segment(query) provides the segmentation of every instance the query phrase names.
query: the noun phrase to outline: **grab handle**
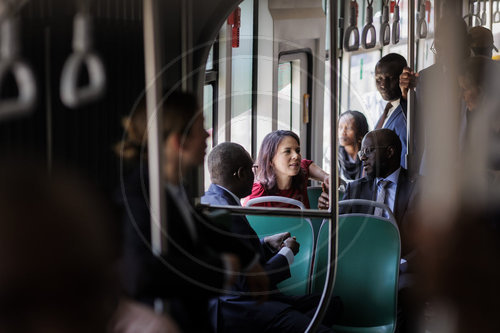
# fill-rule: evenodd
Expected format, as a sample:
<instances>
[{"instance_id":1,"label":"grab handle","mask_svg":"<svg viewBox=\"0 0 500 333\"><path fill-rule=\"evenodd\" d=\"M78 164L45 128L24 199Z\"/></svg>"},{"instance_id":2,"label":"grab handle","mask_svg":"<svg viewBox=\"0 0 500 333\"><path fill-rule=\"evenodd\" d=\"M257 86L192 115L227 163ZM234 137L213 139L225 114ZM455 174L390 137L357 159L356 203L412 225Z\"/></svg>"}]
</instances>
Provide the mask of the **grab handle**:
<instances>
[{"instance_id":1,"label":"grab handle","mask_svg":"<svg viewBox=\"0 0 500 333\"><path fill-rule=\"evenodd\" d=\"M493 22L496 23L500 23L500 10L499 5L500 1L497 1L496 4L496 10L493 15Z\"/></svg>"},{"instance_id":2,"label":"grab handle","mask_svg":"<svg viewBox=\"0 0 500 333\"><path fill-rule=\"evenodd\" d=\"M73 53L66 61L63 68L60 85L60 96L63 103L70 108L76 108L96 100L104 94L106 86L106 79L104 67L100 58L92 51L91 26L91 20L89 15L85 13L80 13L75 16L74 23L73 46ZM89 79L89 85L80 87L78 85L78 75L82 66L86 66Z\"/></svg>"},{"instance_id":3,"label":"grab handle","mask_svg":"<svg viewBox=\"0 0 500 333\"><path fill-rule=\"evenodd\" d=\"M389 44L391 39L390 27L389 22L389 13L388 0L384 2L384 4L382 14L382 21L380 31L380 44L384 46Z\"/></svg>"},{"instance_id":4,"label":"grab handle","mask_svg":"<svg viewBox=\"0 0 500 333\"><path fill-rule=\"evenodd\" d=\"M480 26L482 25L482 21L479 15L470 13L462 17L467 23L467 19L471 18L472 19L476 19L479 24L476 26ZM471 19L470 27L475 26Z\"/></svg>"},{"instance_id":5,"label":"grab handle","mask_svg":"<svg viewBox=\"0 0 500 333\"><path fill-rule=\"evenodd\" d=\"M486 25L487 20L486 7L486 0L483 0L482 5L482 10L481 17L482 25Z\"/></svg>"},{"instance_id":6,"label":"grab handle","mask_svg":"<svg viewBox=\"0 0 500 333\"><path fill-rule=\"evenodd\" d=\"M376 43L376 30L373 24L373 10L372 3L373 1L369 2L368 3L366 15L366 22L364 27L362 31L362 45L364 49L370 49L375 47ZM368 34L370 32L370 40L368 43Z\"/></svg>"},{"instance_id":7,"label":"grab handle","mask_svg":"<svg viewBox=\"0 0 500 333\"><path fill-rule=\"evenodd\" d=\"M12 98L0 99L0 117L5 117L24 114L30 112L34 107L36 100L36 85L34 76L32 70L24 61L19 58L19 53L20 49L19 42L19 19L12 17L5 17L1 25L0 63L0 87L4 84L5 79L9 73L12 73L14 79L18 90L18 96Z\"/></svg>"},{"instance_id":8,"label":"grab handle","mask_svg":"<svg viewBox=\"0 0 500 333\"><path fill-rule=\"evenodd\" d=\"M422 1L418 15L418 19L417 26L418 37L421 39L425 39L427 36L428 30L427 23L425 19L425 12L426 14L425 7L425 3Z\"/></svg>"},{"instance_id":9,"label":"grab handle","mask_svg":"<svg viewBox=\"0 0 500 333\"><path fill-rule=\"evenodd\" d=\"M400 37L400 15L399 0L398 1L394 8L394 12L392 28L392 43L395 44L399 43Z\"/></svg>"},{"instance_id":10,"label":"grab handle","mask_svg":"<svg viewBox=\"0 0 500 333\"><path fill-rule=\"evenodd\" d=\"M355 0L350 2L350 24L346 30L344 36L344 49L349 52L359 50L359 31L357 27L357 20L356 13L357 1ZM353 44L350 44L351 35L355 36Z\"/></svg>"}]
</instances>

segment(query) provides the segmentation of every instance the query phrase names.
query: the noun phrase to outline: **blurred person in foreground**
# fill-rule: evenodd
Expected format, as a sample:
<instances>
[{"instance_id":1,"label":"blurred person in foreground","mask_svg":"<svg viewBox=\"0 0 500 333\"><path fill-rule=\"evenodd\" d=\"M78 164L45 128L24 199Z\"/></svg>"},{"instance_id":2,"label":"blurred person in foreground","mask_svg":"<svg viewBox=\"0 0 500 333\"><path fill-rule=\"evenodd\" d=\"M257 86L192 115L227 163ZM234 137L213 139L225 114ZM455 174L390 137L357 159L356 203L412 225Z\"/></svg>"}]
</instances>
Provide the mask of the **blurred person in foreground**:
<instances>
[{"instance_id":1,"label":"blurred person in foreground","mask_svg":"<svg viewBox=\"0 0 500 333\"><path fill-rule=\"evenodd\" d=\"M250 291L266 292L268 283L267 278L254 252L248 247L230 234L228 230L209 219L194 207L184 188L184 177L193 170L203 164L208 135L203 126L203 114L194 95L176 92L170 95L158 110L162 112L161 135L163 142L161 173L162 177L161 181L165 192L167 230L162 229L162 236L166 235L167 251L159 255L153 254L151 246L151 219L149 203L149 175L146 154L146 112L145 103L135 112L141 112L143 116L135 115L131 118L136 139L138 134L141 139L129 145L122 143L121 157L132 156L135 167L123 180L118 199L124 211L124 252L122 262L122 275L126 292L133 298L146 304L153 305L155 298L166 299L171 314L183 331L190 332L209 332L208 299L230 290L240 274L246 274ZM256 292L255 297L261 300L265 299L265 294ZM135 153L127 154L131 148Z\"/></svg>"},{"instance_id":2,"label":"blurred person in foreground","mask_svg":"<svg viewBox=\"0 0 500 333\"><path fill-rule=\"evenodd\" d=\"M0 257L0 332L82 333L107 331L109 321L117 306L120 291L115 263L118 253L116 226L103 197L99 196L91 186L69 174L53 169L50 178L42 165L32 161L23 160L18 164L3 161L0 173Z\"/></svg>"}]
</instances>

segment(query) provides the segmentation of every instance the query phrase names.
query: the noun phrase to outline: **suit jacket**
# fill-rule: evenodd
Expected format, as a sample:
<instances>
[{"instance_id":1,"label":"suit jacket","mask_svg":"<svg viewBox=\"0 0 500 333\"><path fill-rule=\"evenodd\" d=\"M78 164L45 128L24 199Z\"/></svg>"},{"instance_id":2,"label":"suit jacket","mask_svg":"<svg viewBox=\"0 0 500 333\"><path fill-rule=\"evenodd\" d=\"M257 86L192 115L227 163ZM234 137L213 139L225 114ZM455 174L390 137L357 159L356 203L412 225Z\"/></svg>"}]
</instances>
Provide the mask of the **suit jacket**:
<instances>
[{"instance_id":1,"label":"suit jacket","mask_svg":"<svg viewBox=\"0 0 500 333\"><path fill-rule=\"evenodd\" d=\"M411 222L414 211L414 203L417 195L416 178L410 178L406 169L401 168L397 186L393 212L397 222L401 237L401 246L402 244L401 256L404 257L414 250L415 246L412 240L412 227ZM364 177L358 180L348 183L342 200L355 199L362 199L376 201L377 191L376 180ZM340 207L339 214L357 213L374 214L374 208L361 205L357 205L349 207Z\"/></svg>"},{"instance_id":2,"label":"suit jacket","mask_svg":"<svg viewBox=\"0 0 500 333\"><path fill-rule=\"evenodd\" d=\"M320 295L286 296L277 291L270 294L269 300L258 305L251 297L242 295L222 296L212 300L212 317L217 318L212 321L217 332L255 332L268 330L275 321L290 308L307 307L306 311L311 311L317 307ZM242 237L260 256L261 263L268 274L271 284L271 288L275 289L278 282L290 277L289 265L285 257L279 254L275 254L270 248L261 241L244 216L232 215L232 232ZM217 205L238 205L234 198L225 190L212 184L202 198L202 203ZM238 291L249 291L244 280L236 286ZM339 305L339 299L334 299L331 306L332 311L338 311Z\"/></svg>"},{"instance_id":3,"label":"suit jacket","mask_svg":"<svg viewBox=\"0 0 500 333\"><path fill-rule=\"evenodd\" d=\"M234 253L239 256L243 267L251 262L255 256L253 250L225 232L208 220L192 206L188 206L198 237L194 239L177 204L166 190L167 208L167 254L159 258L153 255L151 248L148 178L146 167L135 171L124 181L120 202L125 209L124 220L124 247L121 267L125 291L133 298L151 304L154 298L166 298L171 302L172 314L176 320L185 331L190 331L193 326L208 320L207 305L208 299L219 293L225 282L224 264L221 257L222 252Z\"/></svg>"},{"instance_id":4,"label":"suit jacket","mask_svg":"<svg viewBox=\"0 0 500 333\"><path fill-rule=\"evenodd\" d=\"M231 220L231 231L235 234L241 236L241 240L254 250L260 257L260 262L268 274L270 279L271 287L275 287L277 283L283 281L291 276L287 259L283 255L277 254L262 240L260 240L248 221L245 216L237 215L232 215ZM234 206L238 204L232 196L225 190L213 184L211 184L208 190L200 201L205 204L222 205L230 205ZM244 291L247 291L246 288L240 288Z\"/></svg>"},{"instance_id":5,"label":"suit jacket","mask_svg":"<svg viewBox=\"0 0 500 333\"><path fill-rule=\"evenodd\" d=\"M401 167L406 168L407 139L407 128L406 101L401 98L400 103L397 108L393 111L391 115L383 127L384 128L392 130L397 134L400 139L402 145L401 160Z\"/></svg>"}]
</instances>

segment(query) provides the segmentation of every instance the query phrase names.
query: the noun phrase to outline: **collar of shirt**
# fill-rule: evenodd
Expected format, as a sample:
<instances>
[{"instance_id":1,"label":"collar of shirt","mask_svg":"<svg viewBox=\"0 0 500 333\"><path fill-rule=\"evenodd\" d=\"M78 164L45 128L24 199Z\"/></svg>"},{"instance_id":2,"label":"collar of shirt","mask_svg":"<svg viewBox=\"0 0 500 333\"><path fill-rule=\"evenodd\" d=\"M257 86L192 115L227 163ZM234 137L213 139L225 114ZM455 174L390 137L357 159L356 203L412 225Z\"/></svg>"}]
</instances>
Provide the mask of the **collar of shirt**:
<instances>
[{"instance_id":1,"label":"collar of shirt","mask_svg":"<svg viewBox=\"0 0 500 333\"><path fill-rule=\"evenodd\" d=\"M196 241L197 237L197 232L194 219L190 211L191 205L183 188L180 186L167 183L166 188L170 193L173 200L180 211L186 225L193 240Z\"/></svg>"},{"instance_id":2,"label":"collar of shirt","mask_svg":"<svg viewBox=\"0 0 500 333\"><path fill-rule=\"evenodd\" d=\"M387 116L384 121L383 127L385 127L386 124L390 118L392 114L400 104L400 99L396 99L398 100L390 101L388 102L390 102L392 106L389 110Z\"/></svg>"},{"instance_id":3,"label":"collar of shirt","mask_svg":"<svg viewBox=\"0 0 500 333\"><path fill-rule=\"evenodd\" d=\"M216 186L224 190L233 197L238 204L240 206L241 206L241 202L239 198L233 193L229 190L222 186L217 184L213 184Z\"/></svg>"},{"instance_id":4,"label":"collar of shirt","mask_svg":"<svg viewBox=\"0 0 500 333\"><path fill-rule=\"evenodd\" d=\"M376 178L377 184L378 184L380 180L387 180L391 182L393 184L398 184L399 175L400 175L401 168L398 168L397 170L392 173L387 177L386 178L378 177Z\"/></svg>"}]
</instances>

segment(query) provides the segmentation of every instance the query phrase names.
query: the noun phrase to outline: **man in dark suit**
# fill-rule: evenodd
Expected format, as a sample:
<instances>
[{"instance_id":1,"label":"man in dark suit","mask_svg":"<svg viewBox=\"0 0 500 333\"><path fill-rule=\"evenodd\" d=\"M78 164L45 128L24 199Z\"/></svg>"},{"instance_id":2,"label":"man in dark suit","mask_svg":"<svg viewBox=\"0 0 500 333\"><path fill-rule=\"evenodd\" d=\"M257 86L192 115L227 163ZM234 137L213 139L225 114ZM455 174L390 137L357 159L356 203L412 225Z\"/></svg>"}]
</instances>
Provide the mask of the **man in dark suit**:
<instances>
[{"instance_id":1,"label":"man in dark suit","mask_svg":"<svg viewBox=\"0 0 500 333\"><path fill-rule=\"evenodd\" d=\"M405 168L400 167L399 160L401 145L399 138L394 132L388 129L381 129L368 132L363 140L359 154L362 161L365 173L365 177L347 184L343 200L354 199L363 199L375 201L380 197L380 192L384 191L386 194L383 202L391 209L395 217L401 234L402 252L402 259L413 251L412 232L410 222L411 215L413 211L412 204L415 199L416 192L416 178L410 178ZM351 207L341 206L340 214L353 213L363 213L372 214L379 213L372 207L357 205ZM387 216L387 212L382 212L381 216Z\"/></svg>"},{"instance_id":2,"label":"man in dark suit","mask_svg":"<svg viewBox=\"0 0 500 333\"><path fill-rule=\"evenodd\" d=\"M209 299L228 290L236 282L240 272L247 275L249 289L256 292L267 292L268 279L252 249L198 212L190 202L182 185L182 178L192 169L203 163L208 135L203 127L203 114L198 112L199 108L195 99L192 95L181 93L170 96L163 108L163 135L164 141L162 173L166 197L166 214L167 228L162 230L162 234L167 237L167 252L159 255L153 254L151 248L151 232L147 165L143 159L139 160L136 171L124 180L121 188L120 199L125 211L124 218L124 245L122 265L124 287L129 296L151 305L156 298L168 300L170 312L184 332L209 332L208 301ZM265 296L257 296L264 300Z\"/></svg>"},{"instance_id":3,"label":"man in dark suit","mask_svg":"<svg viewBox=\"0 0 500 333\"><path fill-rule=\"evenodd\" d=\"M415 332L418 313L417 307L413 301L410 288L413 283L412 267L410 263L414 261L416 253L416 246L413 240L414 236L413 221L415 197L417 193L416 186L416 179L410 177L405 169L400 166L401 143L397 135L389 129L379 129L367 133L363 140L359 154L362 161L366 176L347 184L343 200L354 199L362 199L381 202L387 205L394 214L401 236L401 253L402 263L400 267L399 287L400 291L398 299L399 308L397 333ZM340 206L339 214L356 213L372 214L387 217L387 213L377 208L359 205Z\"/></svg>"},{"instance_id":4,"label":"man in dark suit","mask_svg":"<svg viewBox=\"0 0 500 333\"><path fill-rule=\"evenodd\" d=\"M248 291L245 277L235 286L240 295L223 296L214 301L217 305L214 309L218 318L217 330L223 332L255 332L259 331L296 332L304 332L310 322L319 302L319 295L293 296L285 296L277 290L276 284L290 277L290 265L299 249L299 243L287 232L267 237L260 240L244 216L232 215L232 224L231 231L239 236L259 255L261 264L269 276L271 293L268 301L258 304L250 298L240 293ZM240 199L250 194L254 177L252 170L253 162L250 156L241 145L227 142L218 145L211 152L208 158L208 165L212 183L202 199L202 203L217 205L240 205ZM331 332L335 312L339 306L339 299L333 299L331 305L323 323L317 332Z\"/></svg>"},{"instance_id":5,"label":"man in dark suit","mask_svg":"<svg viewBox=\"0 0 500 333\"><path fill-rule=\"evenodd\" d=\"M402 94L399 85L399 78L404 69L407 65L405 58L398 54L390 53L380 59L375 68L375 81L377 89L382 97L387 103L383 113L376 124L375 129L387 128L394 131L398 136L401 142L402 148L400 160L400 165L406 169L407 135L406 103L406 99L401 98Z\"/></svg>"}]
</instances>

